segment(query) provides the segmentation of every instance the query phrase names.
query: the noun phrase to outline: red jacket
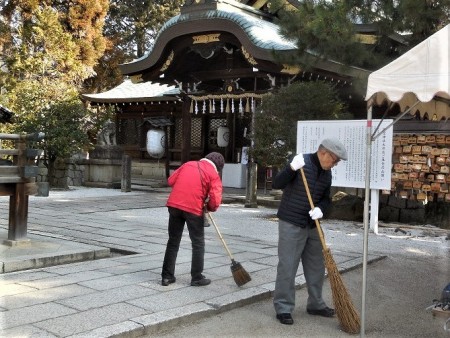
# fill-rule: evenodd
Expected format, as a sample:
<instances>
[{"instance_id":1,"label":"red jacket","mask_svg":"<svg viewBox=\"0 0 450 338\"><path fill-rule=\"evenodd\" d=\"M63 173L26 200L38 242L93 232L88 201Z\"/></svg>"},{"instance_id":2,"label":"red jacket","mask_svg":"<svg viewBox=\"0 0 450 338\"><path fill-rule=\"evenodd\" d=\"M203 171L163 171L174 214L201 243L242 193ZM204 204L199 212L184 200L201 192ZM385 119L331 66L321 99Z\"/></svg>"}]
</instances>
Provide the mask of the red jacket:
<instances>
[{"instance_id":1,"label":"red jacket","mask_svg":"<svg viewBox=\"0 0 450 338\"><path fill-rule=\"evenodd\" d=\"M174 172L168 179L168 183L172 188L166 205L169 207L174 207L199 216L203 215L203 207L205 199L209 196L207 207L208 211L216 211L222 202L222 183L219 175L213 162L207 159L202 159L199 161L190 161L185 163Z\"/></svg>"}]
</instances>

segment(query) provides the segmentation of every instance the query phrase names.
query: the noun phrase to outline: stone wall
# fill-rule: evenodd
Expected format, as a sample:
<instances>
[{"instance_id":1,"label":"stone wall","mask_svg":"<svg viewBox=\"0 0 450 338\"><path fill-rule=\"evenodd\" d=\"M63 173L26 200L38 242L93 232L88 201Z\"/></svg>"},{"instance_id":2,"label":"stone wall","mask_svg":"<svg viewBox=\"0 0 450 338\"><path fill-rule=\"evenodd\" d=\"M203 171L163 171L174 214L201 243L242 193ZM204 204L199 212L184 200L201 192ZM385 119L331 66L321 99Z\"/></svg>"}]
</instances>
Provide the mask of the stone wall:
<instances>
[{"instance_id":1,"label":"stone wall","mask_svg":"<svg viewBox=\"0 0 450 338\"><path fill-rule=\"evenodd\" d=\"M57 187L78 186L85 186L89 178L90 162L84 156L74 156L73 158L64 160L59 160L55 163L56 169ZM140 176L156 178L161 179L165 179L165 164L161 162L146 162L132 161L132 174ZM41 162L39 165L39 173L37 178L37 182L48 182L48 170Z\"/></svg>"},{"instance_id":2,"label":"stone wall","mask_svg":"<svg viewBox=\"0 0 450 338\"><path fill-rule=\"evenodd\" d=\"M379 215L379 220L387 223L392 222L396 222L408 224L423 224L426 222L425 213L425 206L423 202L409 199L396 197L391 195L386 195L380 194Z\"/></svg>"},{"instance_id":3,"label":"stone wall","mask_svg":"<svg viewBox=\"0 0 450 338\"><path fill-rule=\"evenodd\" d=\"M442 201L433 201L426 204L420 201L416 201L404 198L401 198L390 195L380 194L378 220L387 223L398 223L415 225L430 224L445 229L450 229L450 204ZM332 196L332 204L325 216L326 218L351 221L362 222L363 220L364 199L360 197L340 191L339 191Z\"/></svg>"},{"instance_id":4,"label":"stone wall","mask_svg":"<svg viewBox=\"0 0 450 338\"><path fill-rule=\"evenodd\" d=\"M156 178L157 179L166 179L165 167L165 163L161 161L155 162L141 161L133 159L132 164L132 175Z\"/></svg>"},{"instance_id":5,"label":"stone wall","mask_svg":"<svg viewBox=\"0 0 450 338\"><path fill-rule=\"evenodd\" d=\"M70 159L57 159L55 162L55 187L65 188L68 186L80 186L84 185L86 166L83 162L83 160L78 157L74 157ZM37 178L37 182L48 182L48 170L41 162L39 165L39 174Z\"/></svg>"}]
</instances>

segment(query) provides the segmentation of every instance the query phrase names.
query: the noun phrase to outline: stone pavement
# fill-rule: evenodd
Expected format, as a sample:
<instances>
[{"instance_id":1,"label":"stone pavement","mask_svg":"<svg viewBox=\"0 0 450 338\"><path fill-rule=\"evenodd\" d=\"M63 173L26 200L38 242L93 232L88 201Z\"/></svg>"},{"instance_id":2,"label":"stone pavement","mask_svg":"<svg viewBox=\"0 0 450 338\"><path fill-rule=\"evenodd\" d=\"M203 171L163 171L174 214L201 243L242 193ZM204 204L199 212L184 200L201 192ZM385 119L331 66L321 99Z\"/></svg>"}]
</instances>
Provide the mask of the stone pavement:
<instances>
[{"instance_id":1,"label":"stone pavement","mask_svg":"<svg viewBox=\"0 0 450 338\"><path fill-rule=\"evenodd\" d=\"M155 335L171 326L209 316L270 297L274 287L277 259L277 225L274 207L244 208L245 191L238 189L225 189L224 203L213 216L235 258L252 277L250 282L240 287L235 284L230 268L230 261L213 227L206 228L205 275L213 281L207 287L190 287L190 275L191 249L188 234L184 233L177 261L176 272L177 282L167 287L160 286L160 274L167 236L168 213L165 204L169 191L166 187L147 192L134 192L124 193L119 190L91 188L73 188L69 191L51 191L49 197L30 197L28 219L28 240L15 245L0 244L0 337L133 337L150 334ZM348 244L348 249L333 250L333 255L341 273L362 265L362 251ZM258 205L276 206L274 198L258 193ZM0 242L7 238L8 219L4 217L0 222ZM8 215L8 197L0 198L0 209L3 215ZM298 289L306 284L300 267L296 281ZM378 260L381 256L369 255L369 261ZM334 237L330 236L330 245Z\"/></svg>"}]
</instances>

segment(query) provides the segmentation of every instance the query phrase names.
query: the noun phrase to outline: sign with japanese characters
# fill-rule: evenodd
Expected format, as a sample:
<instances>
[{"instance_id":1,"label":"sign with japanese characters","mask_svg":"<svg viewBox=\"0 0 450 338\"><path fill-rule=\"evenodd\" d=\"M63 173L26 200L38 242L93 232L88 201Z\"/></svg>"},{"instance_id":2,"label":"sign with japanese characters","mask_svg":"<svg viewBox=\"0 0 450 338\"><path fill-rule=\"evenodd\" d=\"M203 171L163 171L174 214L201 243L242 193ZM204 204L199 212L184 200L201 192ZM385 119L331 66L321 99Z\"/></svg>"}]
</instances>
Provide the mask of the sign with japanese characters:
<instances>
[{"instance_id":1,"label":"sign with japanese characters","mask_svg":"<svg viewBox=\"0 0 450 338\"><path fill-rule=\"evenodd\" d=\"M311 153L316 152L320 144L323 139L333 137L339 139L344 145L347 151L348 157L348 161L340 161L338 165L332 168L333 186L360 188L365 188L365 184L367 121L365 120L330 120L328 121L298 121L297 126L297 153ZM370 189L391 190L391 177L393 137L393 127L392 125L372 142L371 155L371 164ZM380 125L380 120L373 120L372 134L376 128L378 133L388 126L393 120L383 120Z\"/></svg>"}]
</instances>

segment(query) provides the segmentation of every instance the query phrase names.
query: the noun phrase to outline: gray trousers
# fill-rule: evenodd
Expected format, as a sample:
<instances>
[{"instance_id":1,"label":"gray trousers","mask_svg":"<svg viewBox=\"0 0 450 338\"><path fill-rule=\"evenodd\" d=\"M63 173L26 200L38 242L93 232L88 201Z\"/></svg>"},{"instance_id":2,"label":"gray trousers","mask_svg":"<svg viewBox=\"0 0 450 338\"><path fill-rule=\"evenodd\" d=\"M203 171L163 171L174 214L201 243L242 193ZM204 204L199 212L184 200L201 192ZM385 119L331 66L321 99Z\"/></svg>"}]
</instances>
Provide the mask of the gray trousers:
<instances>
[{"instance_id":1,"label":"gray trousers","mask_svg":"<svg viewBox=\"0 0 450 338\"><path fill-rule=\"evenodd\" d=\"M282 220L279 220L278 264L273 303L277 314L286 313L292 313L295 306L295 279L301 259L308 292L307 309L325 309L326 305L322 298L322 290L324 279L325 269L321 243L317 228L312 229L308 227L302 228Z\"/></svg>"}]
</instances>

